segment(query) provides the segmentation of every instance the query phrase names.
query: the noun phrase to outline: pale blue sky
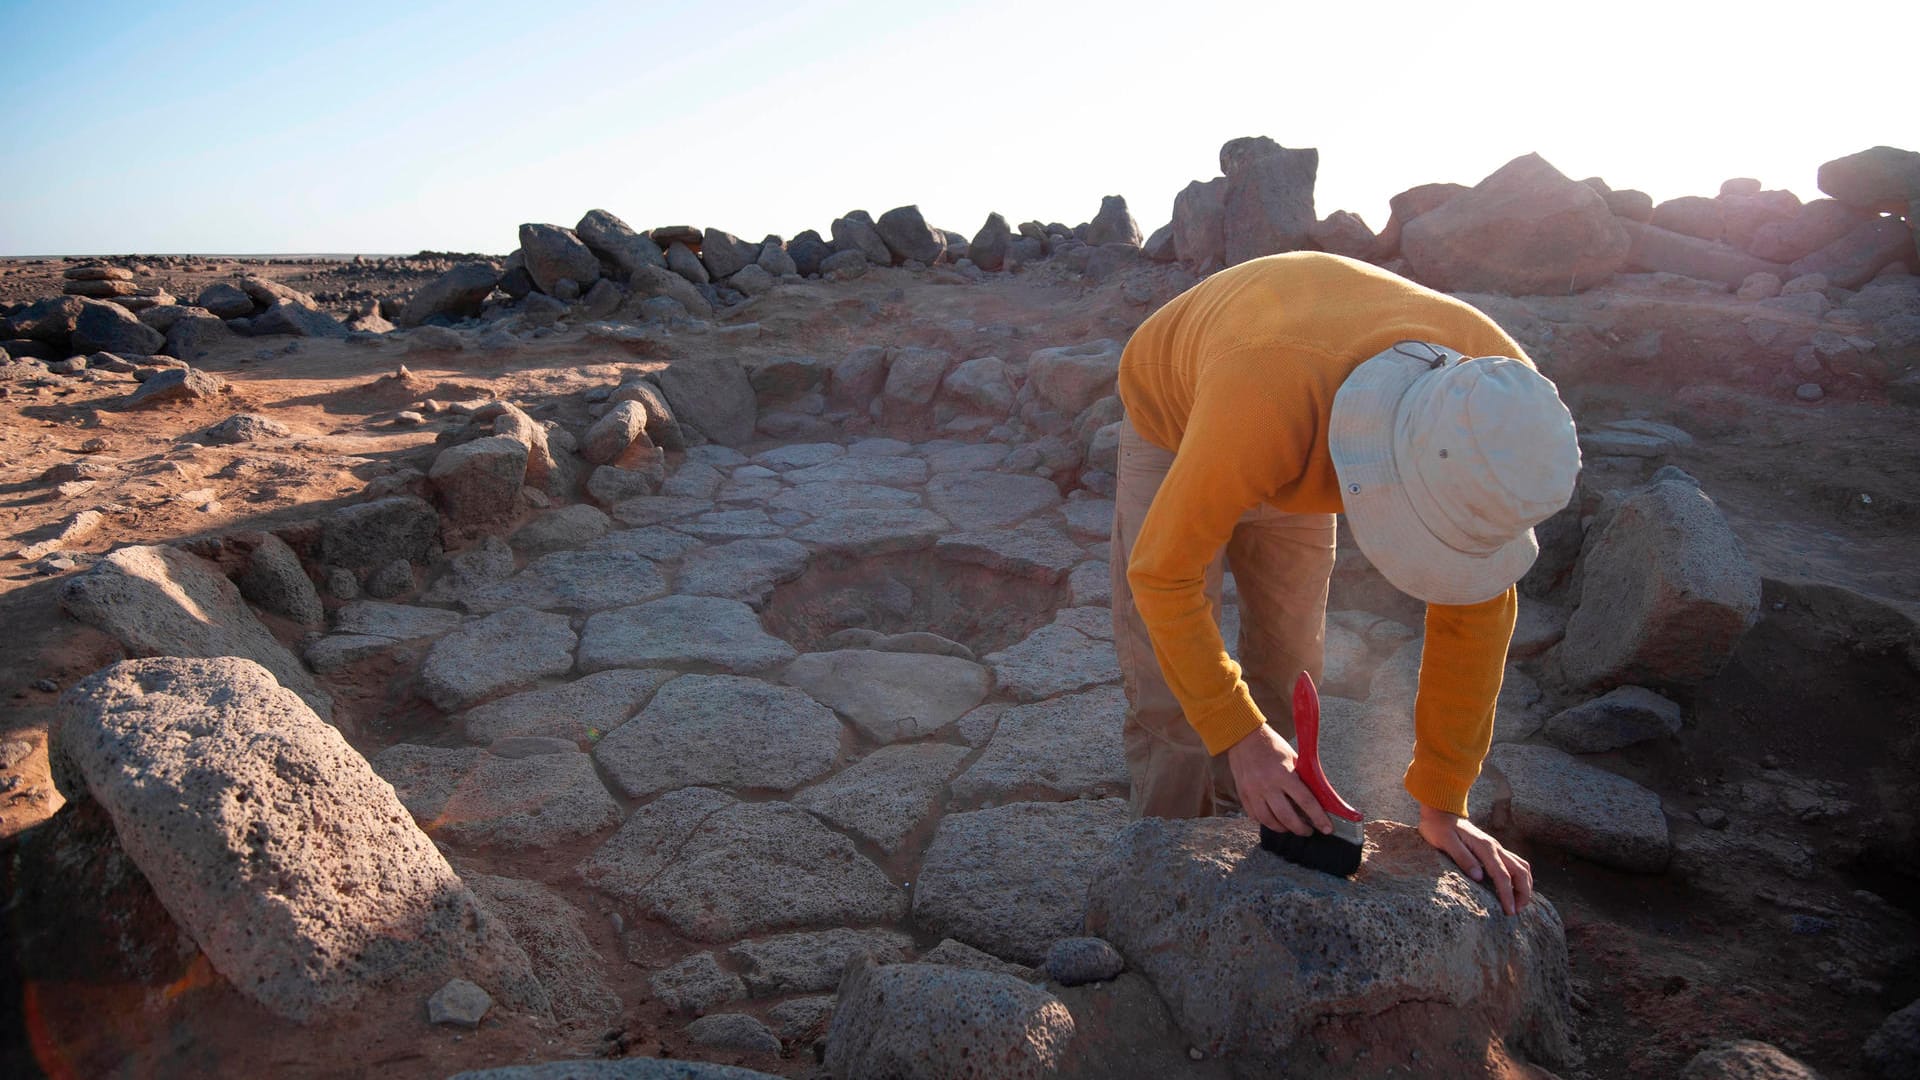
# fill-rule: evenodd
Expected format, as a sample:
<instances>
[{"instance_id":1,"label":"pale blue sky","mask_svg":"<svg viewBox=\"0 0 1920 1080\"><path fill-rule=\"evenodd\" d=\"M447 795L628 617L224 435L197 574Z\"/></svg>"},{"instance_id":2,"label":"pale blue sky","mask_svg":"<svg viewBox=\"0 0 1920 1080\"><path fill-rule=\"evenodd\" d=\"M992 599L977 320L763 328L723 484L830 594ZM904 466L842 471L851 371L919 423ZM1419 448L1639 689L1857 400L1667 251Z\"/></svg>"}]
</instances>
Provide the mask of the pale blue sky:
<instances>
[{"instance_id":1,"label":"pale blue sky","mask_svg":"<svg viewBox=\"0 0 1920 1080\"><path fill-rule=\"evenodd\" d=\"M846 210L918 203L933 223L971 235L989 211L1072 224L1092 217L1103 194L1123 193L1146 231L1168 220L1173 195L1190 180L1216 175L1219 144L1251 133L1322 151L1317 210L1353 209L1378 229L1391 194L1426 181L1474 182L1516 155L1537 150L1567 173L1668 196L1715 193L1722 178L1749 175L1813 198L1819 163L1879 142L1916 147L1907 47L1920 27L1912 0L1864 0L1785 15L1685 0L1577 5L1543 3L1015 2L638 2L286 3L0 0L0 38L10 45L0 77L0 255L141 252L410 252L424 248L507 252L522 220L570 224L601 206L639 227L675 223L719 227L749 238L820 229Z\"/></svg>"}]
</instances>

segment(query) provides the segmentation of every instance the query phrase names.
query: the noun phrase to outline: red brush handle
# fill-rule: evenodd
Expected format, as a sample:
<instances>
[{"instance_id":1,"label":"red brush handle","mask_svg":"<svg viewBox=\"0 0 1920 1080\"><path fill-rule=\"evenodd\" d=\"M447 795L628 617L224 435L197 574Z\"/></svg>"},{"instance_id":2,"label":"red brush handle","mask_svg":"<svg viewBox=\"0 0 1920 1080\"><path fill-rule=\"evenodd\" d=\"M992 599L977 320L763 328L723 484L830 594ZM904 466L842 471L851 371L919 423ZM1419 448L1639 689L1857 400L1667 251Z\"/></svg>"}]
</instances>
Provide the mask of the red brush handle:
<instances>
[{"instance_id":1,"label":"red brush handle","mask_svg":"<svg viewBox=\"0 0 1920 1080\"><path fill-rule=\"evenodd\" d=\"M1319 757L1320 706L1317 691L1308 673L1302 671L1295 683L1293 694L1293 714L1300 745L1300 754L1296 766L1298 773L1325 812L1352 822L1361 822L1364 816L1341 797L1326 778Z\"/></svg>"}]
</instances>

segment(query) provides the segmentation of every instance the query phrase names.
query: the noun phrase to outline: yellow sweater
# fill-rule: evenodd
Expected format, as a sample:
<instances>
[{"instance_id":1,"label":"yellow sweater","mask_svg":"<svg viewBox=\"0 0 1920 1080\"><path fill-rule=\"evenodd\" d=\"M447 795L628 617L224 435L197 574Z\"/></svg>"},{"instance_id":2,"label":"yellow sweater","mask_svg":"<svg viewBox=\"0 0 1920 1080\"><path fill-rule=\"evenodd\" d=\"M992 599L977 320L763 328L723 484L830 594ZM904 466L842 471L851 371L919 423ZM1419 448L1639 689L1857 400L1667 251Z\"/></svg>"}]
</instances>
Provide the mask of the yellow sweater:
<instances>
[{"instance_id":1,"label":"yellow sweater","mask_svg":"<svg viewBox=\"0 0 1920 1080\"><path fill-rule=\"evenodd\" d=\"M1364 263L1332 255L1302 252L1259 258L1213 275L1154 313L1127 342L1118 387L1130 421L1146 441L1176 454L1129 558L1128 577L1163 673L1190 722L1212 753L1221 753L1264 723L1237 665L1228 656L1204 595L1204 569L1227 542L1238 518L1262 502L1289 513L1339 513L1343 506L1326 436L1335 392L1358 364L1404 339L1432 341L1471 356L1502 355L1529 362L1517 343L1473 307ZM1491 601L1467 606L1429 605L1415 716L1416 750L1403 782L1423 805L1461 815L1490 743L1495 705L1517 611L1516 592L1511 588Z\"/></svg>"}]
</instances>

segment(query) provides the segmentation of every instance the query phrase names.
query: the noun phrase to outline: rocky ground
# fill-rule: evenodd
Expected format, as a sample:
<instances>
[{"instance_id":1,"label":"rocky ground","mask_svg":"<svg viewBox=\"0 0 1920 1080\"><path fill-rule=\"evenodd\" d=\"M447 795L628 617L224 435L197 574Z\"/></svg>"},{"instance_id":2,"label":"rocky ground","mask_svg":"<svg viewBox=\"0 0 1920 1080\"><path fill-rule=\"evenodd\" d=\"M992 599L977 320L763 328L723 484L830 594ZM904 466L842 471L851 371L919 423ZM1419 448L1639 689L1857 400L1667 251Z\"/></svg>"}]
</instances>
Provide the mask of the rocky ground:
<instances>
[{"instance_id":1,"label":"rocky ground","mask_svg":"<svg viewBox=\"0 0 1920 1080\"><path fill-rule=\"evenodd\" d=\"M0 387L0 520L17 556L0 565L1 831L10 841L18 1073L445 1076L463 1069L570 1059L686 1059L787 1076L942 1075L962 1049L1007 1075L1673 1075L1697 1056L1790 1055L1828 1077L1874 1076L1920 987L1920 842L1916 838L1919 433L1903 389L1920 284L1897 259L1851 285L1720 282L1624 263L1571 296L1448 283L1507 325L1560 384L1582 428L1587 463L1576 505L1542 530L1475 814L1534 860L1545 903L1514 920L1400 829L1421 616L1343 545L1328 630L1328 772L1372 817L1368 870L1347 886L1255 854L1244 821L1127 829L1118 678L1107 622L1114 363L1130 330L1210 266L1125 223L1118 239L1046 229L994 272L954 236L921 254L802 268L720 234L654 233L676 282L627 266L618 295L543 271L540 227L485 273L433 258L344 262L114 259L126 277L67 278L67 262L8 264L0 298L17 305L93 279L149 310L229 284L247 315L173 314L166 357L125 349L11 364ZM423 312L421 296L453 297L462 272L486 278L470 313ZM231 852L253 852L272 872L227 882ZM926 1023L962 1016L964 1048ZM865 238L836 222L837 258Z\"/></svg>"}]
</instances>

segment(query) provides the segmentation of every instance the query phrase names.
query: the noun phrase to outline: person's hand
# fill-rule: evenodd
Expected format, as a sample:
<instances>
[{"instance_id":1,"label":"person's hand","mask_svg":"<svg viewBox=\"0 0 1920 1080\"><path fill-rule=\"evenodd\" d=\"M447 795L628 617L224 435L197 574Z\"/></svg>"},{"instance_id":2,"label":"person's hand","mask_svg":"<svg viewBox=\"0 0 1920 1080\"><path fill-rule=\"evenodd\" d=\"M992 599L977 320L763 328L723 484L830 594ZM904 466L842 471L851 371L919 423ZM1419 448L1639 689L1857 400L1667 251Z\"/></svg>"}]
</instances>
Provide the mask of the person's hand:
<instances>
[{"instance_id":1,"label":"person's hand","mask_svg":"<svg viewBox=\"0 0 1920 1080\"><path fill-rule=\"evenodd\" d=\"M1243 809L1254 820L1272 829L1306 837L1316 831L1328 833L1332 826L1326 814L1295 770L1296 751L1269 726L1263 724L1225 751Z\"/></svg>"},{"instance_id":2,"label":"person's hand","mask_svg":"<svg viewBox=\"0 0 1920 1080\"><path fill-rule=\"evenodd\" d=\"M1418 829L1423 839L1433 847L1447 855L1473 880L1490 883L1505 913L1512 916L1529 903L1533 893L1533 879L1529 863L1501 845L1499 841L1463 817L1422 805Z\"/></svg>"}]
</instances>

